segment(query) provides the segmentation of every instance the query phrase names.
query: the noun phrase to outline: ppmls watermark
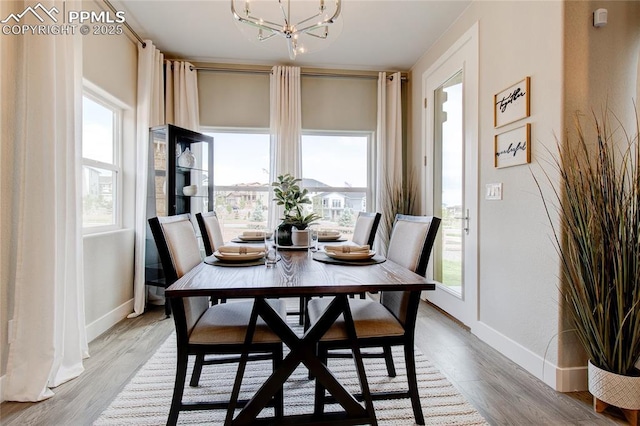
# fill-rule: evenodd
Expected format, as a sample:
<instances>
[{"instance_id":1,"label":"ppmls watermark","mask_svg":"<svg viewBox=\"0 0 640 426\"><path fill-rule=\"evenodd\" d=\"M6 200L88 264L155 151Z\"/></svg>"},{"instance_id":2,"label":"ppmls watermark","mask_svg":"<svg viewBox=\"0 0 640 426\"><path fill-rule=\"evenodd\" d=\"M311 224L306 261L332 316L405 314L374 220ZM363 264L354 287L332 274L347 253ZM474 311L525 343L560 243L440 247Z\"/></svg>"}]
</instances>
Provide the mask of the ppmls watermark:
<instances>
[{"instance_id":1,"label":"ppmls watermark","mask_svg":"<svg viewBox=\"0 0 640 426\"><path fill-rule=\"evenodd\" d=\"M108 11L67 10L65 1L62 12L55 6L48 9L39 2L34 6L29 5L20 14L11 13L4 19L0 21L2 25L2 34L7 35L74 35L77 31L83 35L91 34L96 35L119 35L123 33L122 25L125 21L125 11L119 11L112 12Z\"/></svg>"}]
</instances>

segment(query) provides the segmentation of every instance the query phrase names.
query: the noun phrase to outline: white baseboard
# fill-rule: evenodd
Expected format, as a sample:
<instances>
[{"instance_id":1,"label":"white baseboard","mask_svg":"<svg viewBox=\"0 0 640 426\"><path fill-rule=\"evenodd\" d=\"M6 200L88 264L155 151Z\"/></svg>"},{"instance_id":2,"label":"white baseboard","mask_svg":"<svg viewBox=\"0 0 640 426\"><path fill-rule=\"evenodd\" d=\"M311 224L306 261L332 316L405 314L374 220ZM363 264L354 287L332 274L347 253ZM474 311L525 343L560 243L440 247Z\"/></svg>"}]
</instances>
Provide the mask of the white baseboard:
<instances>
[{"instance_id":1,"label":"white baseboard","mask_svg":"<svg viewBox=\"0 0 640 426\"><path fill-rule=\"evenodd\" d=\"M472 328L472 333L514 362L545 383L557 391L562 392L582 391L588 389L587 378L587 367L560 368L511 339L482 322L476 322Z\"/></svg>"},{"instance_id":2,"label":"white baseboard","mask_svg":"<svg viewBox=\"0 0 640 426\"><path fill-rule=\"evenodd\" d=\"M91 323L86 325L87 341L90 342L99 336L124 318L133 311L134 304L133 299L129 300Z\"/></svg>"}]
</instances>

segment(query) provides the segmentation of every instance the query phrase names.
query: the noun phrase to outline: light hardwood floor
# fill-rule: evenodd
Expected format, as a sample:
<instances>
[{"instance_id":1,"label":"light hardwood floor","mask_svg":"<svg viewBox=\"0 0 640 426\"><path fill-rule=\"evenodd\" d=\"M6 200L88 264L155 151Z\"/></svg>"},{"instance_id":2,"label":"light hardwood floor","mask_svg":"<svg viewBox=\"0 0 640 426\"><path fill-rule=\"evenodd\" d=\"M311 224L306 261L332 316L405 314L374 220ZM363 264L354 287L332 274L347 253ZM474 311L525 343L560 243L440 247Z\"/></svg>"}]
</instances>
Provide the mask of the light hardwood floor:
<instances>
[{"instance_id":1,"label":"light hardwood floor","mask_svg":"<svg viewBox=\"0 0 640 426\"><path fill-rule=\"evenodd\" d=\"M421 303L416 334L416 344L449 379L477 410L493 425L606 425L625 424L621 413L614 411L599 415L592 410L590 393L584 392L567 394L557 393L471 334L467 330L427 303ZM58 387L53 398L39 403L16 403L6 402L0 405L0 424L8 426L21 425L91 425L137 371L173 331L173 320L164 318L163 308L157 306L138 318L124 320L90 344L91 357L85 361L86 371L78 378Z\"/></svg>"}]
</instances>

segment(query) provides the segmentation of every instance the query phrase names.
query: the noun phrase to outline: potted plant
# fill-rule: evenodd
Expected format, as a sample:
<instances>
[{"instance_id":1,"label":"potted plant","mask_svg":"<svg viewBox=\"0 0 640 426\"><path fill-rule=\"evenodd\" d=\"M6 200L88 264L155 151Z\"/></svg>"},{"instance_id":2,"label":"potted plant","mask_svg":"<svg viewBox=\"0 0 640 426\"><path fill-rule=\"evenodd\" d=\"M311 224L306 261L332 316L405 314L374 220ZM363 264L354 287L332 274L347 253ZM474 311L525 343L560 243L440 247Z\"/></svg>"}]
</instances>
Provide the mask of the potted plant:
<instances>
[{"instance_id":1,"label":"potted plant","mask_svg":"<svg viewBox=\"0 0 640 426\"><path fill-rule=\"evenodd\" d=\"M578 121L576 140L559 147L559 155L552 164L560 179L555 185L547 173L547 178L553 187L553 203L559 214L560 230L554 227L553 231L561 265L561 291L574 329L589 358L589 390L594 396L594 407L599 413L609 405L620 407L632 424L637 424L640 407L640 372L637 368L640 351L640 153L638 146L638 130L630 137L620 125L614 130L610 128L606 114L600 120L594 115L595 132L588 136ZM546 201L539 182L535 179L550 221L552 204Z\"/></svg>"},{"instance_id":2,"label":"potted plant","mask_svg":"<svg viewBox=\"0 0 640 426\"><path fill-rule=\"evenodd\" d=\"M309 237L307 227L314 221L321 218L315 213L305 213L305 207L312 203L307 189L301 189L298 183L302 181L289 174L285 174L277 177L277 181L272 183L274 190L274 201L279 205L283 206L284 210L284 214L282 222L278 228L278 245L308 245Z\"/></svg>"}]
</instances>

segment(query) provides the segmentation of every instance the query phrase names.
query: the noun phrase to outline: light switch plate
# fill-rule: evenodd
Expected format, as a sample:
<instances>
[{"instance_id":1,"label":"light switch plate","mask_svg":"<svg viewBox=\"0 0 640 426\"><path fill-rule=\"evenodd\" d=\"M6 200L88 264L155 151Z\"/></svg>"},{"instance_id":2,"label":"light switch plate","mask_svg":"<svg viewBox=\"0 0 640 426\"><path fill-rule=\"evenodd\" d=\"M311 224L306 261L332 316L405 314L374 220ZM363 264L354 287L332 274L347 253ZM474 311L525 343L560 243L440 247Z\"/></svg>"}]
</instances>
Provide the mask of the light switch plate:
<instances>
[{"instance_id":1,"label":"light switch plate","mask_svg":"<svg viewBox=\"0 0 640 426\"><path fill-rule=\"evenodd\" d=\"M486 184L486 188L485 197L486 200L502 200L502 183L489 183L491 184Z\"/></svg>"}]
</instances>

